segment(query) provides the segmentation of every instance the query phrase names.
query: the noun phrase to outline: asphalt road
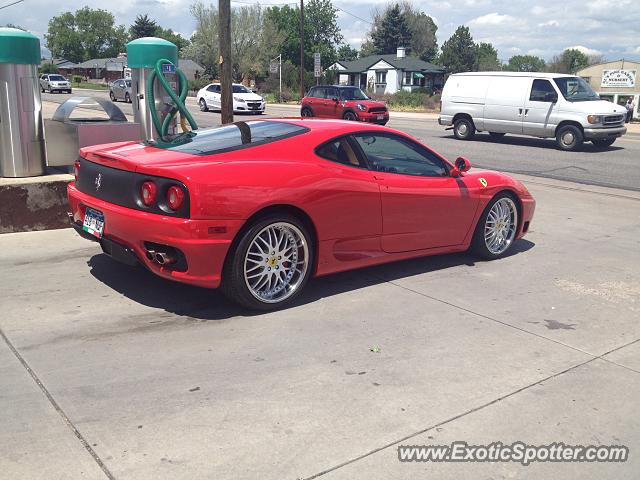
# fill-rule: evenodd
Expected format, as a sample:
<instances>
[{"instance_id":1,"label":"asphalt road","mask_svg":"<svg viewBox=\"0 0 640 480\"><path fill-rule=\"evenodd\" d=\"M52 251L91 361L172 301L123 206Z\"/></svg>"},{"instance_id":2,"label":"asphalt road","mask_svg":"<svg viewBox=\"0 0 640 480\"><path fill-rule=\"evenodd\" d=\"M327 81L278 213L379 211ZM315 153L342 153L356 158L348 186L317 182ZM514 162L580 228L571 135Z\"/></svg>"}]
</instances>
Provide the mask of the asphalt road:
<instances>
[{"instance_id":1,"label":"asphalt road","mask_svg":"<svg viewBox=\"0 0 640 480\"><path fill-rule=\"evenodd\" d=\"M605 150L595 150L589 142L579 152L565 152L557 150L553 140L509 135L498 141L491 140L488 134L478 134L473 141L465 142L456 140L451 132L438 125L433 115L417 114L392 114L388 126L406 132L419 139L452 160L461 155L471 159L472 166L514 173L519 173L586 184L640 191L640 135L628 135L617 140L613 146ZM220 125L220 115L212 112L200 112L193 98L189 98L187 104L199 125L203 127ZM294 116L299 114L298 108L291 106L267 105L268 116ZM45 93L41 95L44 100L61 103L71 95ZM132 106L119 101L118 106L127 114L132 115ZM235 119L247 119L258 118L253 115L237 115ZM89 94L109 98L106 92L90 92ZM73 96L81 94L77 90Z\"/></svg>"}]
</instances>

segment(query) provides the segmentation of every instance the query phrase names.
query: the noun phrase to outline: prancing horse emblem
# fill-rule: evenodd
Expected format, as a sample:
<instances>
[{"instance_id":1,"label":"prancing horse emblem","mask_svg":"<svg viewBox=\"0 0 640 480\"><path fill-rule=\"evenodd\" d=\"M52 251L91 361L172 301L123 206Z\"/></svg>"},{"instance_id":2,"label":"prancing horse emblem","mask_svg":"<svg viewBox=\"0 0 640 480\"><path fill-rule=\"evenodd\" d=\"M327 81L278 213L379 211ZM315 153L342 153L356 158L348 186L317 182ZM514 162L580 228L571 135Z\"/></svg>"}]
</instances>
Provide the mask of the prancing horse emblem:
<instances>
[{"instance_id":1,"label":"prancing horse emblem","mask_svg":"<svg viewBox=\"0 0 640 480\"><path fill-rule=\"evenodd\" d=\"M100 189L102 177L101 173L99 173L95 180L94 184L95 184L96 191Z\"/></svg>"}]
</instances>

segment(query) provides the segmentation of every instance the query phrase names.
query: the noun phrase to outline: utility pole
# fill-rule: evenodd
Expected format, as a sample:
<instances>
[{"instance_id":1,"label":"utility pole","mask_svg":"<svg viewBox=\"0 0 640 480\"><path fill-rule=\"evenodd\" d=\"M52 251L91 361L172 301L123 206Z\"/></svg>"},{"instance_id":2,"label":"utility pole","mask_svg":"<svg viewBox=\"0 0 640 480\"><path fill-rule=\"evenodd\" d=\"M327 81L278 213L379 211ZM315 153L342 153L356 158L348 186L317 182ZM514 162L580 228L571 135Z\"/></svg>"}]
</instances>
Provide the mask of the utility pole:
<instances>
[{"instance_id":1,"label":"utility pole","mask_svg":"<svg viewBox=\"0 0 640 480\"><path fill-rule=\"evenodd\" d=\"M233 103L232 80L231 43L231 13L230 0L219 0L219 43L220 57L219 61L220 65L221 99L221 124L233 123Z\"/></svg>"},{"instance_id":2,"label":"utility pole","mask_svg":"<svg viewBox=\"0 0 640 480\"><path fill-rule=\"evenodd\" d=\"M305 96L304 73L304 0L300 0L300 101Z\"/></svg>"}]
</instances>

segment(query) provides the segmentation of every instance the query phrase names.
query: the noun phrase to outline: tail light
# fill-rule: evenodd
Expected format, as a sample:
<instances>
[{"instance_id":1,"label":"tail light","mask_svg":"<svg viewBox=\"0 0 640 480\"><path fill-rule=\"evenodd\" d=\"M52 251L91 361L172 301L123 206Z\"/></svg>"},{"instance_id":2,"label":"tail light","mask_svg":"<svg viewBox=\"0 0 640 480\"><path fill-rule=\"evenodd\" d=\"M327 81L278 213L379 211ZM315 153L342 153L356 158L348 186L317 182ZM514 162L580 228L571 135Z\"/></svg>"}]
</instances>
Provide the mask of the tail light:
<instances>
[{"instance_id":1,"label":"tail light","mask_svg":"<svg viewBox=\"0 0 640 480\"><path fill-rule=\"evenodd\" d=\"M141 195L143 204L147 206L151 206L155 202L156 198L157 188L154 182L150 181L145 181L141 187Z\"/></svg>"},{"instance_id":2,"label":"tail light","mask_svg":"<svg viewBox=\"0 0 640 480\"><path fill-rule=\"evenodd\" d=\"M80 171L80 161L78 160L77 159L74 163L74 174L75 180L77 183L79 175Z\"/></svg>"},{"instance_id":3,"label":"tail light","mask_svg":"<svg viewBox=\"0 0 640 480\"><path fill-rule=\"evenodd\" d=\"M173 210L177 210L183 205L185 195L183 190L179 187L174 185L169 188L167 192L167 202L169 207Z\"/></svg>"}]
</instances>

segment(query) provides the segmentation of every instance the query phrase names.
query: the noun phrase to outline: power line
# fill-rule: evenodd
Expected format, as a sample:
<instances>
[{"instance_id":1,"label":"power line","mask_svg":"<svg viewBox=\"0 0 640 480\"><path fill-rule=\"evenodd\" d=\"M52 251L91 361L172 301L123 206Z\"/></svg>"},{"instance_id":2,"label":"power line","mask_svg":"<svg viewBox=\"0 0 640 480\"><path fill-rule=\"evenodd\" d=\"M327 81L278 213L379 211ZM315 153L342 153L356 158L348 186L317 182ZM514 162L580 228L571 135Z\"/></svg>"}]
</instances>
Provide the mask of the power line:
<instances>
[{"instance_id":1,"label":"power line","mask_svg":"<svg viewBox=\"0 0 640 480\"><path fill-rule=\"evenodd\" d=\"M347 14L359 20L371 25L374 25L373 22L366 20L341 8L337 7L333 7L337 10Z\"/></svg>"},{"instance_id":2,"label":"power line","mask_svg":"<svg viewBox=\"0 0 640 480\"><path fill-rule=\"evenodd\" d=\"M0 10L11 6L22 2L25 0L18 0L16 1L15 1L6 5L0 7Z\"/></svg>"}]
</instances>

